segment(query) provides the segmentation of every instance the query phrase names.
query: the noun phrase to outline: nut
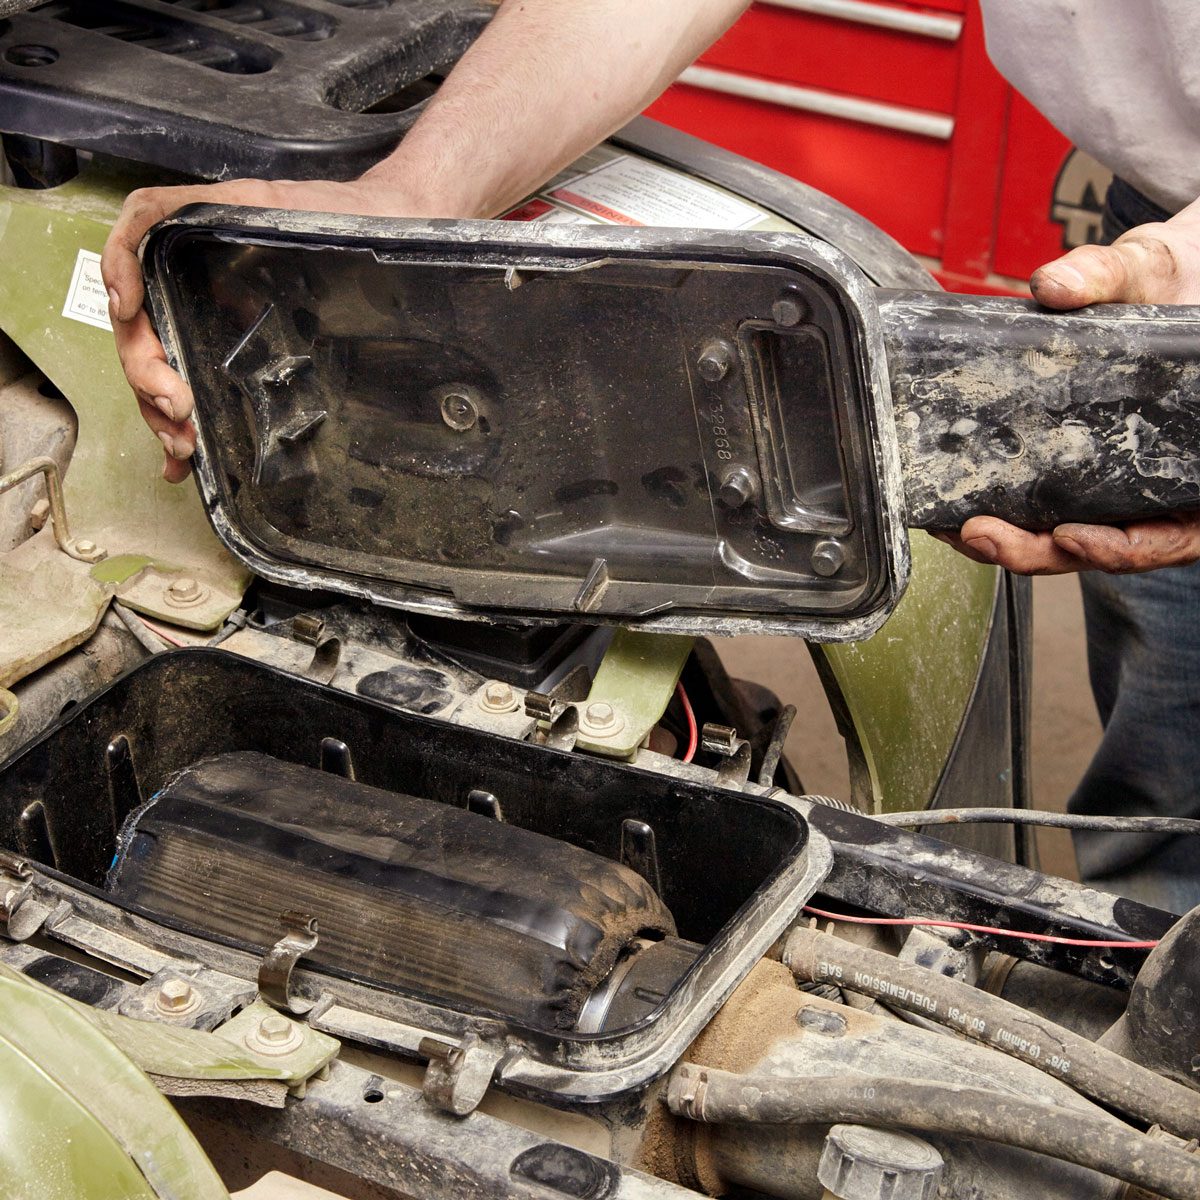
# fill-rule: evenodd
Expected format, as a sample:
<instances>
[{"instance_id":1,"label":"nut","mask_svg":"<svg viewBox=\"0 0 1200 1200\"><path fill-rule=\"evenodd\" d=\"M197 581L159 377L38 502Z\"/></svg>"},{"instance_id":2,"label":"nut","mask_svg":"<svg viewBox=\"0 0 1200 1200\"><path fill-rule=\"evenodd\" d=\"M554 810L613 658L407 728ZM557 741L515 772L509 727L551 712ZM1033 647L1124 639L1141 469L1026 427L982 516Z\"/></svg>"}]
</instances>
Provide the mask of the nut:
<instances>
[{"instance_id":1,"label":"nut","mask_svg":"<svg viewBox=\"0 0 1200 1200\"><path fill-rule=\"evenodd\" d=\"M191 607L203 602L208 596L209 590L196 579L188 576L180 576L171 581L164 591L164 597L167 603L174 607Z\"/></svg>"},{"instance_id":2,"label":"nut","mask_svg":"<svg viewBox=\"0 0 1200 1200\"><path fill-rule=\"evenodd\" d=\"M195 990L186 980L174 978L163 982L159 988L155 1001L155 1007L161 1011L173 1015L183 1015L199 1006L199 997Z\"/></svg>"},{"instance_id":3,"label":"nut","mask_svg":"<svg viewBox=\"0 0 1200 1200\"><path fill-rule=\"evenodd\" d=\"M625 725L624 718L614 706L604 701L595 701L588 704L583 711L581 725L581 732L600 737L611 737L620 731Z\"/></svg>"},{"instance_id":4,"label":"nut","mask_svg":"<svg viewBox=\"0 0 1200 1200\"><path fill-rule=\"evenodd\" d=\"M517 699L513 689L508 683L497 680L491 680L486 683L478 698L478 706L488 712L497 713L508 713L516 710L518 706Z\"/></svg>"}]
</instances>

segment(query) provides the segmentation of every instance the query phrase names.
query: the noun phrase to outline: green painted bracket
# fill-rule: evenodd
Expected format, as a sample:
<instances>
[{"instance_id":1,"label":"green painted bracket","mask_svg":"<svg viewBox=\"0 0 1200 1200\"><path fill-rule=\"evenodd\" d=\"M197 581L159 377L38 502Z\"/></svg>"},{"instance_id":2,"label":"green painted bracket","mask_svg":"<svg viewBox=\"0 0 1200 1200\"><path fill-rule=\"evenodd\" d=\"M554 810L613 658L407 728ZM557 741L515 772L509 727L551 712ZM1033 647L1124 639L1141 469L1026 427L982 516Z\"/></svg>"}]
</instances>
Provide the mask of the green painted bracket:
<instances>
[{"instance_id":1,"label":"green painted bracket","mask_svg":"<svg viewBox=\"0 0 1200 1200\"><path fill-rule=\"evenodd\" d=\"M256 1053L243 1043L243 1035L253 1029L265 1015L281 1015L259 1000L214 1032L139 1020L83 1005L86 1014L145 1072L159 1078L213 1082L276 1081L291 1089L300 1087L310 1078L331 1063L341 1049L338 1040L297 1024L302 1037L295 1051L279 1058Z\"/></svg>"},{"instance_id":2,"label":"green painted bracket","mask_svg":"<svg viewBox=\"0 0 1200 1200\"><path fill-rule=\"evenodd\" d=\"M0 983L15 981L42 991L45 995L64 1001L107 1036L131 1061L148 1074L163 1078L214 1082L273 1081L295 1089L331 1063L341 1049L338 1040L296 1023L302 1038L293 1052L278 1056L255 1053L242 1039L266 1016L283 1016L260 1000L245 1009L214 1032L128 1017L66 998L0 962Z\"/></svg>"},{"instance_id":3,"label":"green painted bracket","mask_svg":"<svg viewBox=\"0 0 1200 1200\"><path fill-rule=\"evenodd\" d=\"M133 1062L75 1003L0 963L0 1128L0 1194L31 1200L110 1200L114 1196L171 1200L228 1200L228 1194L210 1161L174 1109Z\"/></svg>"},{"instance_id":4,"label":"green painted bracket","mask_svg":"<svg viewBox=\"0 0 1200 1200\"><path fill-rule=\"evenodd\" d=\"M619 627L598 669L586 702L582 707L577 748L610 757L632 759L652 728L660 720L670 701L694 640L686 636L645 633ZM609 706L613 719L612 732L589 720L588 713L603 705Z\"/></svg>"}]
</instances>

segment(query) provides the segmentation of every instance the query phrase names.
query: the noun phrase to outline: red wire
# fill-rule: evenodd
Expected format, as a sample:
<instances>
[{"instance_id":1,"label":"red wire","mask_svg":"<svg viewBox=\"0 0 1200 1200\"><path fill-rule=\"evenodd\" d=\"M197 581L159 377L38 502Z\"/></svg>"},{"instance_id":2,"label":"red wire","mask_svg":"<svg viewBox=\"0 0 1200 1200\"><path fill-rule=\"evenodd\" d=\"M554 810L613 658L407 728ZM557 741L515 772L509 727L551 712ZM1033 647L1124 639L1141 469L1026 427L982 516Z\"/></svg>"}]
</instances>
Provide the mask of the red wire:
<instances>
[{"instance_id":1,"label":"red wire","mask_svg":"<svg viewBox=\"0 0 1200 1200\"><path fill-rule=\"evenodd\" d=\"M695 715L684 687L681 681L677 683L676 690L682 705L688 726L689 740L687 749L682 759L683 763L690 763L694 758L698 745L698 728Z\"/></svg>"},{"instance_id":2,"label":"red wire","mask_svg":"<svg viewBox=\"0 0 1200 1200\"><path fill-rule=\"evenodd\" d=\"M923 918L884 918L849 916L830 912L806 905L803 911L819 917L859 924L885 926L936 926L1031 941L1044 942L1077 947L1096 948L1151 949L1159 945L1158 941L1127 941L1076 939L1060 936L1017 931L967 923Z\"/></svg>"},{"instance_id":3,"label":"red wire","mask_svg":"<svg viewBox=\"0 0 1200 1200\"><path fill-rule=\"evenodd\" d=\"M186 644L155 624L138 615L138 619L143 625L157 636L170 645L176 647L182 647Z\"/></svg>"}]
</instances>

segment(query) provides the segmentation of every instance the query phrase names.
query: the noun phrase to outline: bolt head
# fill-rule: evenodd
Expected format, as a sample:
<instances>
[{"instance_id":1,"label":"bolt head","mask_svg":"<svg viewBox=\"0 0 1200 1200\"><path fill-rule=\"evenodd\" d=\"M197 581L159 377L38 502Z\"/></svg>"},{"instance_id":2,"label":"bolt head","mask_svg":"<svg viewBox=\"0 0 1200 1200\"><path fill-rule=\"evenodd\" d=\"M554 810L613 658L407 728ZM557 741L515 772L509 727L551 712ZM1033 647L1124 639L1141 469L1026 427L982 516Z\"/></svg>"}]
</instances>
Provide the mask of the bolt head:
<instances>
[{"instance_id":1,"label":"bolt head","mask_svg":"<svg viewBox=\"0 0 1200 1200\"><path fill-rule=\"evenodd\" d=\"M709 382L718 382L726 375L731 365L731 359L730 348L723 343L719 342L706 346L701 353L697 361L697 369L702 378Z\"/></svg>"},{"instance_id":2,"label":"bolt head","mask_svg":"<svg viewBox=\"0 0 1200 1200\"><path fill-rule=\"evenodd\" d=\"M775 301L772 307L772 317L776 324L787 327L795 326L802 321L805 311L805 306L799 297L784 295Z\"/></svg>"},{"instance_id":3,"label":"bolt head","mask_svg":"<svg viewBox=\"0 0 1200 1200\"><path fill-rule=\"evenodd\" d=\"M272 1056L281 1056L290 1054L302 1046L304 1041L304 1036L300 1026L279 1013L268 1013L259 1018L256 1024L244 1034L243 1039L246 1046L257 1053Z\"/></svg>"},{"instance_id":4,"label":"bolt head","mask_svg":"<svg viewBox=\"0 0 1200 1200\"><path fill-rule=\"evenodd\" d=\"M80 554L87 555L94 554L97 548L95 542L88 540L78 540L75 544L75 548Z\"/></svg>"},{"instance_id":5,"label":"bolt head","mask_svg":"<svg viewBox=\"0 0 1200 1200\"><path fill-rule=\"evenodd\" d=\"M845 563L845 552L843 546L837 541L833 539L826 539L817 543L813 550L811 561L813 569L817 574L823 577L831 577L837 574Z\"/></svg>"},{"instance_id":6,"label":"bolt head","mask_svg":"<svg viewBox=\"0 0 1200 1200\"><path fill-rule=\"evenodd\" d=\"M443 396L440 403L441 414L444 422L448 427L457 432L465 432L477 424L478 412L475 402L466 394L459 392L450 392Z\"/></svg>"},{"instance_id":7,"label":"bolt head","mask_svg":"<svg viewBox=\"0 0 1200 1200\"><path fill-rule=\"evenodd\" d=\"M166 1012L179 1012L187 1009L192 1006L197 996L189 983L181 979L168 979L160 986L155 1005Z\"/></svg>"},{"instance_id":8,"label":"bolt head","mask_svg":"<svg viewBox=\"0 0 1200 1200\"><path fill-rule=\"evenodd\" d=\"M180 576L172 580L164 590L164 597L167 603L175 607L188 607L196 605L205 600L209 594L209 589L194 577Z\"/></svg>"},{"instance_id":9,"label":"bolt head","mask_svg":"<svg viewBox=\"0 0 1200 1200\"><path fill-rule=\"evenodd\" d=\"M625 719L616 707L606 701L593 701L585 706L581 715L581 731L594 738L606 738L616 736L625 726Z\"/></svg>"},{"instance_id":10,"label":"bolt head","mask_svg":"<svg viewBox=\"0 0 1200 1200\"><path fill-rule=\"evenodd\" d=\"M270 1014L262 1018L259 1023L257 1032L259 1037L264 1043L276 1045L289 1041L292 1036L292 1025L286 1018L277 1014Z\"/></svg>"},{"instance_id":11,"label":"bolt head","mask_svg":"<svg viewBox=\"0 0 1200 1200\"><path fill-rule=\"evenodd\" d=\"M599 701L588 704L585 710L585 717L588 723L598 728L605 728L613 724L616 718L616 714L612 705L606 702Z\"/></svg>"},{"instance_id":12,"label":"bolt head","mask_svg":"<svg viewBox=\"0 0 1200 1200\"><path fill-rule=\"evenodd\" d=\"M168 589L172 596L178 599L192 599L199 595L200 585L196 579L191 577L181 577L173 580Z\"/></svg>"},{"instance_id":13,"label":"bolt head","mask_svg":"<svg viewBox=\"0 0 1200 1200\"><path fill-rule=\"evenodd\" d=\"M718 499L725 506L731 509L738 509L751 500L754 494L754 479L744 467L734 467L725 473L721 481L718 493Z\"/></svg>"},{"instance_id":14,"label":"bolt head","mask_svg":"<svg viewBox=\"0 0 1200 1200\"><path fill-rule=\"evenodd\" d=\"M501 713L515 711L518 706L516 696L512 687L506 681L492 680L485 684L479 699L479 705L487 711Z\"/></svg>"}]
</instances>

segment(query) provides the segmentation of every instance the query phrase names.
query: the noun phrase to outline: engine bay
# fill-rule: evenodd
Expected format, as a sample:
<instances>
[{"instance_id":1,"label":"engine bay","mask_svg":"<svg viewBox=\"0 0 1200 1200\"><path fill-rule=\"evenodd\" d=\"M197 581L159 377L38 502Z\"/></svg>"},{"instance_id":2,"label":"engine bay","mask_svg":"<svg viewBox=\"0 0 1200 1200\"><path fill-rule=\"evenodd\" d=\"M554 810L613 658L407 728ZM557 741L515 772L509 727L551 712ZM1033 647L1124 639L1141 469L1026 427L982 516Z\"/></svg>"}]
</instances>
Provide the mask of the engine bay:
<instances>
[{"instance_id":1,"label":"engine bay","mask_svg":"<svg viewBox=\"0 0 1200 1200\"><path fill-rule=\"evenodd\" d=\"M808 187L648 123L628 127L567 173L608 172L739 216L737 232L364 224L203 209L162 230L183 252L157 281L160 330L197 388L200 488L167 486L104 329L63 311L133 183L121 156L202 176L207 154L250 174L270 163L355 170L412 122L413 108L361 113L326 103L304 142L281 142L275 116L310 111L313 78L335 99L395 68L417 104L489 16L475 3L266 5L342 40L289 40L239 24L233 63L275 62L271 73L224 74L175 54L138 111L122 106L146 32L198 27L193 50L225 52L227 4L52 3L0 21L5 137L23 185L0 187L0 842L0 1194L51 1200L478 1200L755 1200L1192 1200L1199 1195L1200 922L1042 872L1030 840L1030 595L1024 583L926 537L979 496L941 485L1020 461L1029 476L1013 501L1051 522L1082 493L1112 505L1110 460L1098 454L1045 486L1041 425L1016 425L1061 329L1004 303L931 296L925 269L876 228ZM991 330L988 361L1021 349L987 437L954 433L973 396L964 384L928 393L928 362L956 380L976 325ZM818 712L845 767L846 787L822 795L789 733ZM803 635L766 644L791 692L725 668L726 640L768 632ZM1098 315L1067 349L1080 370L1109 370L1089 347L1112 340ZM886 377L853 358L867 333L902 372ZM911 403L883 446L879 419L902 389ZM729 256L767 248L787 258L727 272ZM1176 503L1180 488L1158 481L1138 503ZM540 275L518 256L553 250ZM574 304L601 318L563 322ZM820 292L833 269L845 293Z\"/></svg>"}]
</instances>

